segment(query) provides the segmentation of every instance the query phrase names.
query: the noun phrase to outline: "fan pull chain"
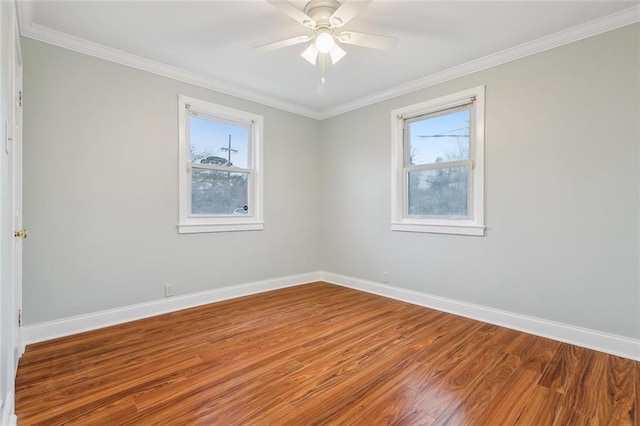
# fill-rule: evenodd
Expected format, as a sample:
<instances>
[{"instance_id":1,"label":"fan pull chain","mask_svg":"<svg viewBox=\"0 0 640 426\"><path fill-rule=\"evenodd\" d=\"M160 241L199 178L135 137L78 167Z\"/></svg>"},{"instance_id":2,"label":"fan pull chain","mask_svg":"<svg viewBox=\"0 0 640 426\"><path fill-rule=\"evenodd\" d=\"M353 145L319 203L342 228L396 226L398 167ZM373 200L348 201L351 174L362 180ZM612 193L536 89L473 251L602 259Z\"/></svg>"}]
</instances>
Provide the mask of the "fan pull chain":
<instances>
[{"instance_id":1,"label":"fan pull chain","mask_svg":"<svg viewBox=\"0 0 640 426\"><path fill-rule=\"evenodd\" d=\"M321 62L322 72L321 79L321 83L323 86L326 80L325 77L325 60L326 54L321 54Z\"/></svg>"}]
</instances>

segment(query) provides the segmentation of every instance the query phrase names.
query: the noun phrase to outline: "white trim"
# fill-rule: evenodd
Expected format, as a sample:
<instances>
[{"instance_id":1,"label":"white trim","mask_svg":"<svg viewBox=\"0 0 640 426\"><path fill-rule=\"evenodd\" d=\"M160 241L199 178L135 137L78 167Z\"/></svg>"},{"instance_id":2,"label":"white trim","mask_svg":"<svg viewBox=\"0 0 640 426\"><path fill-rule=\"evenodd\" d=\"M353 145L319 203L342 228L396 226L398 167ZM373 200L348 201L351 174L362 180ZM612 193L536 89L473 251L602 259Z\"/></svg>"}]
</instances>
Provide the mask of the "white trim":
<instances>
[{"instance_id":1,"label":"white trim","mask_svg":"<svg viewBox=\"0 0 640 426\"><path fill-rule=\"evenodd\" d=\"M429 294L365 280L327 272L322 272L321 280L327 282L433 309L454 314L548 338L631 359L640 361L640 340L625 337L557 322L524 315Z\"/></svg>"},{"instance_id":2,"label":"white trim","mask_svg":"<svg viewBox=\"0 0 640 426\"><path fill-rule=\"evenodd\" d=\"M629 25L640 22L640 4L631 7L604 17L525 43L462 64L386 90L331 108L319 111L319 119L322 120L336 116L406 94L440 84L467 75L568 44Z\"/></svg>"},{"instance_id":3,"label":"white trim","mask_svg":"<svg viewBox=\"0 0 640 426\"><path fill-rule=\"evenodd\" d=\"M50 29L33 23L31 19L31 1L16 1L20 6L20 27L22 36L70 50L158 75L212 90L218 92L315 119L319 119L319 113L314 109L291 103L248 89L210 78L206 76L188 71L139 56L98 44Z\"/></svg>"},{"instance_id":4,"label":"white trim","mask_svg":"<svg viewBox=\"0 0 640 426\"><path fill-rule=\"evenodd\" d=\"M262 116L187 96L178 95L178 116L179 174L178 178L179 188L179 214L178 233L227 232L264 230L263 211L263 134L264 120ZM245 172L250 176L248 200L249 215L225 216L196 216L190 215L192 178L191 171L194 166L189 159L189 135L190 128L188 111L202 114L212 119L246 124L250 129L248 169L219 168L223 170Z\"/></svg>"},{"instance_id":5,"label":"white trim","mask_svg":"<svg viewBox=\"0 0 640 426\"><path fill-rule=\"evenodd\" d=\"M134 305L22 327L22 341L26 344L30 344L145 318L220 301L313 282L322 281L446 312L575 345L640 361L640 340L519 314L407 289L324 271L319 271L289 276L227 287Z\"/></svg>"},{"instance_id":6,"label":"white trim","mask_svg":"<svg viewBox=\"0 0 640 426\"><path fill-rule=\"evenodd\" d=\"M320 272L314 272L303 274L295 275L248 283L180 296L171 297L144 303L133 305L37 324L22 327L22 341L26 344L30 344L123 323L211 303L264 292L313 282L320 280Z\"/></svg>"},{"instance_id":7,"label":"white trim","mask_svg":"<svg viewBox=\"0 0 640 426\"><path fill-rule=\"evenodd\" d=\"M467 225L454 225L456 226L428 224L430 225L420 224L398 223L391 222L391 231L412 232L435 233L446 234L480 236L484 236L485 230L485 226Z\"/></svg>"},{"instance_id":8,"label":"white trim","mask_svg":"<svg viewBox=\"0 0 640 426\"><path fill-rule=\"evenodd\" d=\"M329 118L405 94L432 86L489 68L558 47L632 24L640 21L640 5L636 5L604 17L480 58L468 62L386 90L330 108L319 110L291 103L263 94L257 94L255 90L249 90L194 73L65 34L33 23L31 1L17 1L20 32L22 36L106 60L205 88L318 120Z\"/></svg>"},{"instance_id":9,"label":"white trim","mask_svg":"<svg viewBox=\"0 0 640 426\"><path fill-rule=\"evenodd\" d=\"M484 236L484 157L485 85L392 110L390 114L391 123L391 231L438 233L479 236ZM407 197L408 191L407 174L408 170L423 170L425 166L407 167L408 151L406 128L408 120L428 114L441 112L461 106L468 106L470 114L470 147L469 156L468 196L469 218L455 218L413 217L407 215ZM441 167L447 167L447 163L437 163Z\"/></svg>"},{"instance_id":10,"label":"white trim","mask_svg":"<svg viewBox=\"0 0 640 426\"><path fill-rule=\"evenodd\" d=\"M223 224L202 224L182 223L178 224L178 231L180 234L199 233L224 232L249 231L256 231L264 229L264 223L260 222L253 222L249 223Z\"/></svg>"},{"instance_id":11,"label":"white trim","mask_svg":"<svg viewBox=\"0 0 640 426\"><path fill-rule=\"evenodd\" d=\"M17 418L15 414L15 399L14 392L10 391L5 394L5 399L0 401L1 410L0 415L0 426L15 426L17 423Z\"/></svg>"},{"instance_id":12,"label":"white trim","mask_svg":"<svg viewBox=\"0 0 640 426\"><path fill-rule=\"evenodd\" d=\"M2 87L0 98L3 108L0 112L0 122L4 123L1 134L2 145L0 179L5 187L1 197L0 215L8 225L0 231L0 243L8 249L2 258L2 275L0 285L0 298L2 305L0 314L0 426L11 426L16 424L15 407L15 377L18 365L20 342L20 331L18 321L18 314L20 306L20 274L16 273L20 258L16 253L22 244L13 237L13 231L20 228L14 227L15 221L16 206L20 200L15 190L19 184L20 170L14 167L21 165L21 128L15 127L20 124L21 112L17 102L18 91L22 90L22 67L16 6L14 1L0 3L0 45L3 55L2 73L0 80Z\"/></svg>"}]
</instances>

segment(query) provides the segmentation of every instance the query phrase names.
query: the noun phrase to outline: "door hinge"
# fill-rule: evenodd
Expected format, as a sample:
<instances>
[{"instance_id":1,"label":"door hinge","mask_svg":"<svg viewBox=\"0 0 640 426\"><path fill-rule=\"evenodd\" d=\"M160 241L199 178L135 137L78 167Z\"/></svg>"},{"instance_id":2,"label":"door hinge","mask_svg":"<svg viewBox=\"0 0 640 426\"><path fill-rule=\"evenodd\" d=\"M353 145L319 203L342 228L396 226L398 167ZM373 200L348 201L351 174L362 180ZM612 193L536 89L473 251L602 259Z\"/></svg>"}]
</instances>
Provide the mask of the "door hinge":
<instances>
[{"instance_id":1,"label":"door hinge","mask_svg":"<svg viewBox=\"0 0 640 426\"><path fill-rule=\"evenodd\" d=\"M18 311L18 326L21 327L22 325L22 311L20 308Z\"/></svg>"},{"instance_id":2,"label":"door hinge","mask_svg":"<svg viewBox=\"0 0 640 426\"><path fill-rule=\"evenodd\" d=\"M21 91L19 91L18 102L18 106L22 107L23 105L23 92Z\"/></svg>"}]
</instances>

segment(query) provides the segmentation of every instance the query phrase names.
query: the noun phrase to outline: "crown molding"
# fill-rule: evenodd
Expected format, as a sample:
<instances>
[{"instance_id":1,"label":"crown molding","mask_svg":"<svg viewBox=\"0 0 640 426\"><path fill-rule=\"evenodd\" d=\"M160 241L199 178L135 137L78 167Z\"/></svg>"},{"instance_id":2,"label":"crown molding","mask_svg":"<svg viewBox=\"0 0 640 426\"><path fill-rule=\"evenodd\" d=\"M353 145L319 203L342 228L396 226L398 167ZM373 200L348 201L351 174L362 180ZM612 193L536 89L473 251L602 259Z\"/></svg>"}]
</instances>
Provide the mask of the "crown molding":
<instances>
[{"instance_id":1,"label":"crown molding","mask_svg":"<svg viewBox=\"0 0 640 426\"><path fill-rule=\"evenodd\" d=\"M182 69L82 39L35 24L32 19L32 6L30 1L17 1L18 7L20 34L25 37L98 58L190 84L243 99L315 119L319 119L319 112L313 109L291 103L263 94Z\"/></svg>"},{"instance_id":2,"label":"crown molding","mask_svg":"<svg viewBox=\"0 0 640 426\"><path fill-rule=\"evenodd\" d=\"M439 84L464 76L561 46L629 25L640 22L640 5L636 5L610 15L525 43L498 52L398 86L331 108L320 111L320 120L325 119L368 106L389 99Z\"/></svg>"},{"instance_id":3,"label":"crown molding","mask_svg":"<svg viewBox=\"0 0 640 426\"><path fill-rule=\"evenodd\" d=\"M435 85L496 66L629 25L640 22L640 4L604 17L471 61L430 75L335 107L319 110L287 102L279 99L195 73L65 34L33 23L32 8L31 1L17 1L20 33L22 36L70 50L138 69L215 91L318 120L329 118Z\"/></svg>"}]
</instances>

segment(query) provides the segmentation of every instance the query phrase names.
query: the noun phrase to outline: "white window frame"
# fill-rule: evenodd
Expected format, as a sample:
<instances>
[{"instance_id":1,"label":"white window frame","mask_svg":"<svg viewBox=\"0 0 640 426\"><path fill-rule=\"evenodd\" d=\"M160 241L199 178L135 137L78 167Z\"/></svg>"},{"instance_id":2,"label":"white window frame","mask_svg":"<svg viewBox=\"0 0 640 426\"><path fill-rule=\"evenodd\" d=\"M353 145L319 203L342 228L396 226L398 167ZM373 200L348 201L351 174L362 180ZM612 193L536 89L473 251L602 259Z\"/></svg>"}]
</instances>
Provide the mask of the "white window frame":
<instances>
[{"instance_id":1,"label":"white window frame","mask_svg":"<svg viewBox=\"0 0 640 426\"><path fill-rule=\"evenodd\" d=\"M394 110L391 113L392 145L391 220L391 230L396 231L438 233L464 235L483 236L485 231L484 220L484 147L485 117L485 85ZM468 190L470 213L468 217L422 217L408 216L407 211L408 169L412 169L405 163L408 156L405 140L405 124L407 120L427 114L431 114L462 106L472 101L470 133L470 157L471 165Z\"/></svg>"},{"instance_id":2,"label":"white window frame","mask_svg":"<svg viewBox=\"0 0 640 426\"><path fill-rule=\"evenodd\" d=\"M263 117L258 115L216 104L202 100L180 95L178 99L179 137L179 214L178 233L196 233L263 230L264 226L263 215L263 184L262 161L263 127ZM251 130L248 150L250 158L248 162L250 168L238 170L249 174L249 215L190 215L191 195L191 169L189 157L189 118L192 112L206 117L222 121L239 123L249 125Z\"/></svg>"}]
</instances>

